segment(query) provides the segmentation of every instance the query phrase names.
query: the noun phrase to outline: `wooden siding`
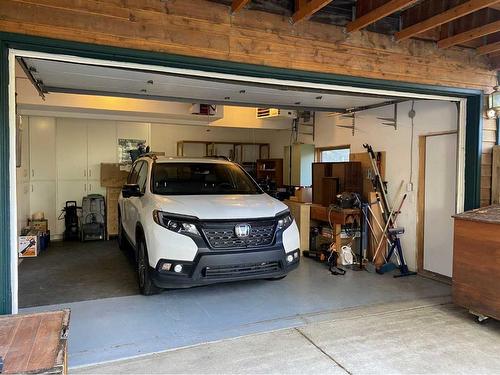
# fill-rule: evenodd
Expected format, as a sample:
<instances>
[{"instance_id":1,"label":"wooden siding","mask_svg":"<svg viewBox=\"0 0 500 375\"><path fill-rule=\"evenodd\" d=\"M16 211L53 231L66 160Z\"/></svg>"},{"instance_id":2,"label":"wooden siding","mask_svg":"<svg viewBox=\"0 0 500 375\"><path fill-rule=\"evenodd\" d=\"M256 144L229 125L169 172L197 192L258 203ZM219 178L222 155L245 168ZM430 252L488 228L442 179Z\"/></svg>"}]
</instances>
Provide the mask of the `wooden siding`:
<instances>
[{"instance_id":1,"label":"wooden siding","mask_svg":"<svg viewBox=\"0 0 500 375\"><path fill-rule=\"evenodd\" d=\"M85 0L1 0L0 5L0 31L18 33L67 40L239 62L277 67L425 84L481 89L489 92L496 83L496 72L490 69L487 58L476 54L474 50L456 47L439 50L434 43L421 40L408 40L397 43L389 36L364 31L347 34L341 27L313 22L302 22L296 25L291 24L288 17L246 9L232 15L228 6L203 0ZM491 197L491 150L496 136L494 121L484 120L481 204L489 204Z\"/></svg>"},{"instance_id":2,"label":"wooden siding","mask_svg":"<svg viewBox=\"0 0 500 375\"><path fill-rule=\"evenodd\" d=\"M154 0L1 0L0 5L0 30L84 42L164 52L280 67L364 77L449 86L473 88L491 88L495 83L495 73L489 70L487 58L478 56L473 50L455 48L440 50L429 42L414 40L397 43L387 36L364 31L348 34L340 27L312 22L305 22L295 25L290 24L288 17L244 9L232 16L227 6L202 0L172 0L165 2Z\"/></svg>"}]
</instances>

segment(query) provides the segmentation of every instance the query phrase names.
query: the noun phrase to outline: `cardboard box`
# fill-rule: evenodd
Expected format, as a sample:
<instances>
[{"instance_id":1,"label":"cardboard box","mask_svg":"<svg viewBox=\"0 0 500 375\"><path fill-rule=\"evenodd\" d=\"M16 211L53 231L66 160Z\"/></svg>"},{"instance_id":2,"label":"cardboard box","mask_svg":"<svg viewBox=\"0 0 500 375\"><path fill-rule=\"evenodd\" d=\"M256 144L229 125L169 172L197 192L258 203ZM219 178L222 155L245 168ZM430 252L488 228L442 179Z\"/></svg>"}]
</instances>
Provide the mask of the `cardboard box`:
<instances>
[{"instance_id":1,"label":"cardboard box","mask_svg":"<svg viewBox=\"0 0 500 375\"><path fill-rule=\"evenodd\" d=\"M101 163L101 186L105 187L114 188L120 188L126 183L129 172L130 166L117 163Z\"/></svg>"},{"instance_id":2,"label":"cardboard box","mask_svg":"<svg viewBox=\"0 0 500 375\"><path fill-rule=\"evenodd\" d=\"M295 199L297 202L304 203L311 203L312 201L312 188L301 187L295 190Z\"/></svg>"},{"instance_id":3,"label":"cardboard box","mask_svg":"<svg viewBox=\"0 0 500 375\"><path fill-rule=\"evenodd\" d=\"M18 254L19 258L37 257L38 253L38 235L27 235L25 236L19 236L18 241Z\"/></svg>"},{"instance_id":4,"label":"cardboard box","mask_svg":"<svg viewBox=\"0 0 500 375\"><path fill-rule=\"evenodd\" d=\"M110 236L118 235L118 198L121 192L121 188L106 188L106 214L107 232L108 240Z\"/></svg>"},{"instance_id":5,"label":"cardboard box","mask_svg":"<svg viewBox=\"0 0 500 375\"><path fill-rule=\"evenodd\" d=\"M47 232L49 228L48 225L48 221L47 219L39 220L34 220L28 219L28 228L29 226L31 230L43 232Z\"/></svg>"}]
</instances>

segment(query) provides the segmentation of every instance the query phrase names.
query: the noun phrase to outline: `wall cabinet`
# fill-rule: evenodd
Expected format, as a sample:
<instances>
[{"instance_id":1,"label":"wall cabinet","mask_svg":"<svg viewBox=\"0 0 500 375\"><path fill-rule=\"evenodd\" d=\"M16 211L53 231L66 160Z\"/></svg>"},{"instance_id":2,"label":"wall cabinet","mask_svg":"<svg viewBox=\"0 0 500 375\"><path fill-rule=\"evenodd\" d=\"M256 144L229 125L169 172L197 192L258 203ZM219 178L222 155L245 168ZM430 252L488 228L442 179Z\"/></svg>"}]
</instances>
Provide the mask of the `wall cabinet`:
<instances>
[{"instance_id":1,"label":"wall cabinet","mask_svg":"<svg viewBox=\"0 0 500 375\"><path fill-rule=\"evenodd\" d=\"M117 160L117 129L115 123L111 121L89 120L87 124L87 148L86 152L87 156L87 178L91 184L96 185L90 187L100 186L100 167L101 163L115 163Z\"/></svg>"},{"instance_id":2,"label":"wall cabinet","mask_svg":"<svg viewBox=\"0 0 500 375\"><path fill-rule=\"evenodd\" d=\"M54 181L56 178L56 122L54 118L42 117L32 117L29 119L29 123L30 167L30 181Z\"/></svg>"},{"instance_id":3,"label":"wall cabinet","mask_svg":"<svg viewBox=\"0 0 500 375\"><path fill-rule=\"evenodd\" d=\"M97 194L106 195L106 189L100 186L100 163L114 163L117 159L117 123L113 121L65 118L30 117L29 149L30 153L29 199L30 205L29 214L39 211L43 211L48 219L53 238L60 238L65 230L64 220L56 220L67 201L76 201L80 206L83 197L89 194ZM126 128L122 133L127 136Z\"/></svg>"},{"instance_id":4,"label":"wall cabinet","mask_svg":"<svg viewBox=\"0 0 500 375\"><path fill-rule=\"evenodd\" d=\"M86 120L82 119L57 119L56 144L57 170L57 178L67 180L79 180L87 178L87 127Z\"/></svg>"}]
</instances>

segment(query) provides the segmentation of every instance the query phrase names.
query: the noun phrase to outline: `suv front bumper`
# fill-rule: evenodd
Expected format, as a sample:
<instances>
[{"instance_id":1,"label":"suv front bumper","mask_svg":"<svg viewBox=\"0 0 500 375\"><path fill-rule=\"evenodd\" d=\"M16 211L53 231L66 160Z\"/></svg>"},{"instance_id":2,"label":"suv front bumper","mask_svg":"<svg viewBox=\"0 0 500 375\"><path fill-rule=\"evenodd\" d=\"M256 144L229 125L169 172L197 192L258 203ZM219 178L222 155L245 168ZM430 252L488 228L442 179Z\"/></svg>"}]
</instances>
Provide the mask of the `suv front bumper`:
<instances>
[{"instance_id":1,"label":"suv front bumper","mask_svg":"<svg viewBox=\"0 0 500 375\"><path fill-rule=\"evenodd\" d=\"M292 270L298 267L300 261L299 248L292 252L286 253L281 245L268 248L251 250L229 251L222 252L204 251L199 252L193 262L181 262L173 260L160 260L155 268L150 269L155 285L162 288L186 288L195 286L234 281L257 279L269 279L282 277ZM182 264L183 270L180 274L173 271L174 265ZM164 263L172 264L170 271L161 270ZM288 256L293 256L293 261L289 262Z\"/></svg>"}]
</instances>

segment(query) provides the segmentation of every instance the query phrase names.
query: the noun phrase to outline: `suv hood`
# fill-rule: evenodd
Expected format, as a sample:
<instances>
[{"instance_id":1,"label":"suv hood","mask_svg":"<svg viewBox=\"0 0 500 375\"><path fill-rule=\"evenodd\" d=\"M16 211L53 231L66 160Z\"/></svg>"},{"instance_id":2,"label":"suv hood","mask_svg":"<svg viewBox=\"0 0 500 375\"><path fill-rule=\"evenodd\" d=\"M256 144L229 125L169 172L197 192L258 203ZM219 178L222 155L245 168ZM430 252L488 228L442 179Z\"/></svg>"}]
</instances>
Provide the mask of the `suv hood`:
<instances>
[{"instance_id":1,"label":"suv hood","mask_svg":"<svg viewBox=\"0 0 500 375\"><path fill-rule=\"evenodd\" d=\"M278 213L287 209L286 205L278 200L273 198L266 194L260 194L256 195L205 195L161 196L157 197L158 210L171 213L198 217L200 219L247 219L273 217Z\"/></svg>"}]
</instances>

